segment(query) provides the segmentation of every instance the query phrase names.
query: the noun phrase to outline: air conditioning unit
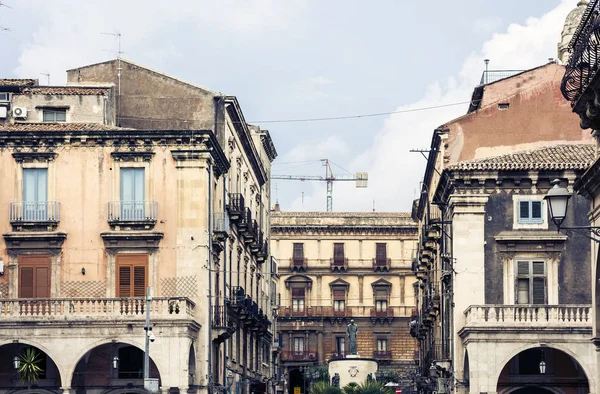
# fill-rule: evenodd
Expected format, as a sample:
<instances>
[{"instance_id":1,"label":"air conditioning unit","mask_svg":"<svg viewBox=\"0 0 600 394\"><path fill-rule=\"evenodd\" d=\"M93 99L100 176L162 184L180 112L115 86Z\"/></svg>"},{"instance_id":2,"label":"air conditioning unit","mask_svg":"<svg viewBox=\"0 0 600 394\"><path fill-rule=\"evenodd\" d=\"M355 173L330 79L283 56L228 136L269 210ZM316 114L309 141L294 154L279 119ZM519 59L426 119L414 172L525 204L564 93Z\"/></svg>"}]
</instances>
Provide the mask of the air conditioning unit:
<instances>
[{"instance_id":1,"label":"air conditioning unit","mask_svg":"<svg viewBox=\"0 0 600 394\"><path fill-rule=\"evenodd\" d=\"M6 118L7 116L7 107L0 106L0 118Z\"/></svg>"},{"instance_id":2,"label":"air conditioning unit","mask_svg":"<svg viewBox=\"0 0 600 394\"><path fill-rule=\"evenodd\" d=\"M24 107L16 107L12 109L12 114L14 118L27 118L27 109Z\"/></svg>"}]
</instances>

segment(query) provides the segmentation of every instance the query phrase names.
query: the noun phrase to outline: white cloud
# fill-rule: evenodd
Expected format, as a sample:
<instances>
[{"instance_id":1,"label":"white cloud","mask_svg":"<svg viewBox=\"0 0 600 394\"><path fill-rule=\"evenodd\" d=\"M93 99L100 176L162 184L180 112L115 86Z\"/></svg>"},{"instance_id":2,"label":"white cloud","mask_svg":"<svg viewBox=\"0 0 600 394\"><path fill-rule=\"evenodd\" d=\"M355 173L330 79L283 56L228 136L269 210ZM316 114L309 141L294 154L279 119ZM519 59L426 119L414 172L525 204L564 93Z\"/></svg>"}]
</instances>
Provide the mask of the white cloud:
<instances>
[{"instance_id":1,"label":"white cloud","mask_svg":"<svg viewBox=\"0 0 600 394\"><path fill-rule=\"evenodd\" d=\"M324 99L329 97L330 95L327 89L334 81L324 76L315 76L299 82L296 88L296 97L301 98L306 101L314 101Z\"/></svg>"},{"instance_id":2,"label":"white cloud","mask_svg":"<svg viewBox=\"0 0 600 394\"><path fill-rule=\"evenodd\" d=\"M347 155L350 150L348 144L337 135L332 135L322 140L318 140L298 145L293 148L281 158L277 160L284 163L289 162L299 162L317 158L339 157Z\"/></svg>"},{"instance_id":3,"label":"white cloud","mask_svg":"<svg viewBox=\"0 0 600 394\"><path fill-rule=\"evenodd\" d=\"M116 57L117 44L113 38L100 33L121 31L124 57L139 61L151 59L150 67L158 68L162 60L176 52L179 56L181 49L177 52L173 47L186 48L185 43L180 41L182 36L195 42L210 41L213 34L229 34L240 40L250 41L269 33L288 28L299 11L304 8L304 0L292 0L283 2L275 0L232 0L210 1L184 0L176 2L153 0L124 1L118 0L88 1L57 0L50 2L24 0L19 8L40 16L40 24L24 46L15 73L18 77L29 77L48 71L52 77L52 84L63 84L66 78L65 70L79 66ZM170 37L165 33L170 29L181 29L186 33ZM156 37L161 37L160 46L155 45Z\"/></svg>"},{"instance_id":4,"label":"white cloud","mask_svg":"<svg viewBox=\"0 0 600 394\"><path fill-rule=\"evenodd\" d=\"M351 210L370 211L374 202L377 211L409 211L423 176L426 161L419 153L408 153L411 148L429 149L433 129L467 112L467 105L457 107L450 107L427 111L392 115L386 119L382 128L375 137L372 146L356 157L349 167L355 169L369 169L369 189L355 189L352 184L338 183L334 186L334 211ZM397 107L398 111L469 101L473 89L479 81L484 67L483 59L489 58L493 69L527 69L543 64L551 57L556 57L556 48L566 15L573 7L573 1L564 0L557 8L538 18L529 18L524 25L511 24L504 33L496 34L482 46L481 50L473 53L465 60L458 75L439 81L428 86L423 98L413 104ZM297 198L292 205L292 209L307 210L323 210L325 194L322 188L316 188L311 195L305 197L302 205Z\"/></svg>"},{"instance_id":5,"label":"white cloud","mask_svg":"<svg viewBox=\"0 0 600 394\"><path fill-rule=\"evenodd\" d=\"M491 17L487 18L476 19L473 23L472 28L474 33L480 34L484 34L492 32L498 29L503 24L503 19L499 17Z\"/></svg>"}]
</instances>

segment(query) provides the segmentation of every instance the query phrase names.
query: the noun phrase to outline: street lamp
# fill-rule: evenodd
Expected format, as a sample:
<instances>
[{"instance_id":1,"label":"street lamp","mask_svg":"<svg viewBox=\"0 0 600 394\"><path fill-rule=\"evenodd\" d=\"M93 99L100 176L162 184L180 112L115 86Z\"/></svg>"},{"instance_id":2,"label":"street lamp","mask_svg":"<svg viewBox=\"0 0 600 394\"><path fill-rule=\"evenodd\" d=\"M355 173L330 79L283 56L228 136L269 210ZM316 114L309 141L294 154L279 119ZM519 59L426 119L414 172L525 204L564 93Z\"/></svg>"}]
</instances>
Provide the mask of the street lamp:
<instances>
[{"instance_id":1,"label":"street lamp","mask_svg":"<svg viewBox=\"0 0 600 394\"><path fill-rule=\"evenodd\" d=\"M19 356L14 356L13 359L13 367L16 371L17 370L19 369L21 365L21 361Z\"/></svg>"},{"instance_id":2,"label":"street lamp","mask_svg":"<svg viewBox=\"0 0 600 394\"><path fill-rule=\"evenodd\" d=\"M230 372L229 371L226 380L227 386L228 388L232 386L234 379L234 377L232 373Z\"/></svg>"},{"instance_id":3,"label":"street lamp","mask_svg":"<svg viewBox=\"0 0 600 394\"><path fill-rule=\"evenodd\" d=\"M567 214L568 202L571 196L571 195L565 187L561 187L559 178L551 182L553 186L544 198L547 202L549 215L551 220L557 226L558 231L563 230L569 235L572 233L577 233L586 237L596 242L600 243L600 227L590 226L561 226Z\"/></svg>"},{"instance_id":4,"label":"street lamp","mask_svg":"<svg viewBox=\"0 0 600 394\"><path fill-rule=\"evenodd\" d=\"M113 369L118 369L120 360L118 356L114 356L112 361L112 365Z\"/></svg>"},{"instance_id":5,"label":"street lamp","mask_svg":"<svg viewBox=\"0 0 600 394\"><path fill-rule=\"evenodd\" d=\"M546 372L546 366L544 350L542 348L541 350L541 360L539 364L539 365L540 374L545 374Z\"/></svg>"}]
</instances>

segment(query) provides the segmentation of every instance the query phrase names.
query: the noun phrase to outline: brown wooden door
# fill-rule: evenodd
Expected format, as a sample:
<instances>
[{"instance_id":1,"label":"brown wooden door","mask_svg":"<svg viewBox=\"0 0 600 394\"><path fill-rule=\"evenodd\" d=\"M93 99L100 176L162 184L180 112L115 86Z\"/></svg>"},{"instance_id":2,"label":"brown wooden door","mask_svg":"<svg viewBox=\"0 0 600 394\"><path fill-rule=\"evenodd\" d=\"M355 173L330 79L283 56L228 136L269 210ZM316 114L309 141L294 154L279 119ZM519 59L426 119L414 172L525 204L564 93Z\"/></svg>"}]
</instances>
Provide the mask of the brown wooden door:
<instances>
[{"instance_id":1,"label":"brown wooden door","mask_svg":"<svg viewBox=\"0 0 600 394\"><path fill-rule=\"evenodd\" d=\"M145 295L147 284L147 277L148 255L117 255L117 297L127 298L130 297L144 297Z\"/></svg>"},{"instance_id":2,"label":"brown wooden door","mask_svg":"<svg viewBox=\"0 0 600 394\"><path fill-rule=\"evenodd\" d=\"M50 256L21 256L19 259L19 298L50 298L50 285L51 281L50 268Z\"/></svg>"}]
</instances>

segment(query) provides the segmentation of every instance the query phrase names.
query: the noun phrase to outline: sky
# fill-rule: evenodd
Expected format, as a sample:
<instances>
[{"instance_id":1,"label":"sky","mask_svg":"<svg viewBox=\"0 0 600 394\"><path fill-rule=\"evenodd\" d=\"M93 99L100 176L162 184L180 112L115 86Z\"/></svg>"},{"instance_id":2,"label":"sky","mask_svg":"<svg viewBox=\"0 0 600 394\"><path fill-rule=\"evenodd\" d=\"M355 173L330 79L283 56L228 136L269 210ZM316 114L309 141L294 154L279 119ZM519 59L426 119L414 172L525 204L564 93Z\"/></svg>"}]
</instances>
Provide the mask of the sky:
<instances>
[{"instance_id":1,"label":"sky","mask_svg":"<svg viewBox=\"0 0 600 394\"><path fill-rule=\"evenodd\" d=\"M68 0L1 0L0 26L11 30L0 32L4 55L0 67L1 77L39 78L42 84L60 85L66 82L65 70L117 57L118 47L114 34L121 33L121 50L124 58L219 92L237 96L247 121L269 130L279 155L272 167L272 175L326 175L321 159L330 159L334 175L369 174L368 188L357 189L353 182L335 182L333 188L333 211L409 211L423 176L426 160L410 149L428 149L434 128L466 112L472 91L481 77L485 58L490 59L490 69L528 69L557 58L557 45L567 13L576 6L577 0L505 0L500 3L489 0L375 0L181 0L177 1L131 0L76 1ZM326 210L325 182L272 180L272 202L279 201L282 210ZM310 121L306 119L346 116L350 119ZM356 115L383 114L377 116L355 117Z\"/></svg>"}]
</instances>

